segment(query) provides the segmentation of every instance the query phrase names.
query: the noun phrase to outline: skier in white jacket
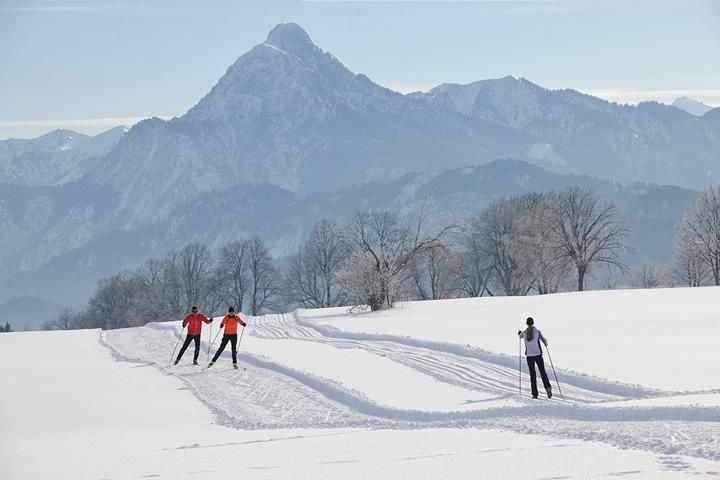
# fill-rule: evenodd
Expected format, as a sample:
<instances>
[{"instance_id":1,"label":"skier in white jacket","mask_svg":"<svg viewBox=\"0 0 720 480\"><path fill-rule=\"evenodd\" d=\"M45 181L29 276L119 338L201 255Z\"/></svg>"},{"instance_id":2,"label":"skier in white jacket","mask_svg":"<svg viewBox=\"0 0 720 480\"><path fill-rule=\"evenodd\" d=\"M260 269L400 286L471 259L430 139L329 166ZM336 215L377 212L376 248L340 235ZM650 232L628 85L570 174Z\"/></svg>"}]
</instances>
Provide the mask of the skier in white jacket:
<instances>
[{"instance_id":1,"label":"skier in white jacket","mask_svg":"<svg viewBox=\"0 0 720 480\"><path fill-rule=\"evenodd\" d=\"M532 317L528 317L526 321L527 327L524 331L518 330L518 336L524 339L526 348L525 352L529 369L531 382L531 389L533 398L537 398L538 394L536 372L535 366L537 364L548 398L552 398L552 390L551 385L545 370L540 341L547 347L548 343L541 331L534 327L534 321Z\"/></svg>"}]
</instances>

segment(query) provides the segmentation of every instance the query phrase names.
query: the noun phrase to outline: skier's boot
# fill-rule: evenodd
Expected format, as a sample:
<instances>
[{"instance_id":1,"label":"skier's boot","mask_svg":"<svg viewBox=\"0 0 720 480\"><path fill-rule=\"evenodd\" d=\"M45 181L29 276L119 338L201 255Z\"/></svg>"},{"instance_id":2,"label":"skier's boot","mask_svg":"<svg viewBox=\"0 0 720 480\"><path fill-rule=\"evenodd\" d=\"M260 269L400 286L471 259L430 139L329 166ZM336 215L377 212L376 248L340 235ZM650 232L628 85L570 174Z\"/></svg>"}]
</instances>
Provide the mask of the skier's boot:
<instances>
[{"instance_id":1,"label":"skier's boot","mask_svg":"<svg viewBox=\"0 0 720 480\"><path fill-rule=\"evenodd\" d=\"M177 365L179 363L180 359L176 359L173 364L173 365Z\"/></svg>"},{"instance_id":2,"label":"skier's boot","mask_svg":"<svg viewBox=\"0 0 720 480\"><path fill-rule=\"evenodd\" d=\"M547 396L548 398L552 398L552 390L551 386L547 386L546 388Z\"/></svg>"},{"instance_id":3,"label":"skier's boot","mask_svg":"<svg viewBox=\"0 0 720 480\"><path fill-rule=\"evenodd\" d=\"M209 368L214 365L215 362L213 361L211 361L207 364L209 365L205 368Z\"/></svg>"},{"instance_id":4,"label":"skier's boot","mask_svg":"<svg viewBox=\"0 0 720 480\"><path fill-rule=\"evenodd\" d=\"M197 366L198 365L199 365L197 361L193 361L193 365Z\"/></svg>"},{"instance_id":5,"label":"skier's boot","mask_svg":"<svg viewBox=\"0 0 720 480\"><path fill-rule=\"evenodd\" d=\"M233 363L233 367L234 369L238 369L239 368L237 363Z\"/></svg>"}]
</instances>

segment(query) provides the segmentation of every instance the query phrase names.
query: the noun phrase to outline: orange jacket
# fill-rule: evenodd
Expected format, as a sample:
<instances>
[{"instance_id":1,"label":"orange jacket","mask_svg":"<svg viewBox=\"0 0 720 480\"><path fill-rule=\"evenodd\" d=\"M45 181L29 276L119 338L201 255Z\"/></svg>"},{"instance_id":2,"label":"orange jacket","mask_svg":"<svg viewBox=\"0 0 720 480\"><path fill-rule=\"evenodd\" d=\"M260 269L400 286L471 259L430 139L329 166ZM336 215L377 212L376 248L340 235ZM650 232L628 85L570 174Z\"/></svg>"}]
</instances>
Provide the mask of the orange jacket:
<instances>
[{"instance_id":1,"label":"orange jacket","mask_svg":"<svg viewBox=\"0 0 720 480\"><path fill-rule=\"evenodd\" d=\"M237 333L238 324L242 324L243 328L246 326L246 322L238 315L226 315L223 319L221 325L223 327L225 327L224 335L232 335Z\"/></svg>"},{"instance_id":2,"label":"orange jacket","mask_svg":"<svg viewBox=\"0 0 720 480\"><path fill-rule=\"evenodd\" d=\"M207 318L201 313L190 313L183 321L183 327L188 326L188 335L200 335L202 330L202 321L208 324L212 321Z\"/></svg>"}]
</instances>

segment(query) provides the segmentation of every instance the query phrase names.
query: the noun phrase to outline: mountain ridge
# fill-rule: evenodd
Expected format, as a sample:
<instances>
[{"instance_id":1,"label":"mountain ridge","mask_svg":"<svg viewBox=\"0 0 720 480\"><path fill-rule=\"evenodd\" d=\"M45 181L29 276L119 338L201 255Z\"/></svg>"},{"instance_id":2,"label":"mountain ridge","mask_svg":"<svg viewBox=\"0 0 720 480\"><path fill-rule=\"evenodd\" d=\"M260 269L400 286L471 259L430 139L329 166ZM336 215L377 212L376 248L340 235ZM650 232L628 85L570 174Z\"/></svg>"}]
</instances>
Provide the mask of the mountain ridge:
<instances>
[{"instance_id":1,"label":"mountain ridge","mask_svg":"<svg viewBox=\"0 0 720 480\"><path fill-rule=\"evenodd\" d=\"M105 153L73 157L80 147L52 153L58 167L39 178L33 169L12 173L2 167L2 148L11 144L0 142L0 216L0 289L6 295L89 292L98 278L138 265L144 259L196 238L214 244L224 238L258 233L279 256L294 251L320 215L336 218L355 208L411 209L419 191L437 198L441 211L461 215L480 209L491 198L536 189L560 188L574 182L608 192L624 191L626 203L645 194L641 191L632 194L634 181L650 183L657 203L667 203L664 216L652 214L652 207L639 201L637 221L642 231L653 220L657 242L639 241L655 259L667 260L672 252L672 229L681 211L707 182L720 180L720 108L698 118L676 108L655 103L619 105L572 90L548 90L528 80L511 76L464 85L443 84L428 92L403 95L375 83L365 75L348 70L339 60L313 43L309 35L297 24L281 24L271 31L266 39L238 58L205 96L183 115L169 120L151 118L104 136L74 138ZM502 168L523 171L523 183L503 176ZM48 164L50 157L39 155L25 166ZM487 177L478 176L484 164L496 173ZM509 157L520 163L495 163ZM680 187L659 187L676 182ZM293 211L293 220L282 216ZM606 186L621 181L622 187Z\"/></svg>"},{"instance_id":2,"label":"mountain ridge","mask_svg":"<svg viewBox=\"0 0 720 480\"><path fill-rule=\"evenodd\" d=\"M595 191L602 199L616 202L623 216L632 226L632 242L648 258L667 261L672 252L673 228L697 193L679 187L642 184L627 185L591 177L555 173L521 160L503 159L485 164L455 168L437 173L413 172L392 180L371 182L353 188L309 193L297 193L268 184L244 185L240 188L247 194L239 199L224 195L225 188L220 186L174 205L172 212L163 218L126 228L107 219L106 207L85 205L70 202L64 208L45 215L44 223L37 221L36 231L56 230L58 224L72 225L72 231L93 233L84 243L76 240L78 234L48 238L55 243L37 245L30 251L17 250L12 252L18 263L27 267L15 271L11 278L0 275L0 289L8 297L53 295L48 299L57 302L75 295L86 296L92 292L96 278L106 277L141 264L149 257L161 257L169 250L191 241L200 241L213 249L230 240L258 235L266 241L273 255L280 257L294 253L316 222L324 218L341 220L357 209L388 209L402 215L412 215L419 204L430 199L435 206L435 217L463 218L477 213L492 200L505 196L537 191L559 190L575 185ZM27 264L40 252L52 252L60 246L73 247L38 266ZM57 187L47 192L58 199L68 197L67 187ZM20 244L30 246L33 234ZM5 200L0 192L0 203Z\"/></svg>"}]
</instances>

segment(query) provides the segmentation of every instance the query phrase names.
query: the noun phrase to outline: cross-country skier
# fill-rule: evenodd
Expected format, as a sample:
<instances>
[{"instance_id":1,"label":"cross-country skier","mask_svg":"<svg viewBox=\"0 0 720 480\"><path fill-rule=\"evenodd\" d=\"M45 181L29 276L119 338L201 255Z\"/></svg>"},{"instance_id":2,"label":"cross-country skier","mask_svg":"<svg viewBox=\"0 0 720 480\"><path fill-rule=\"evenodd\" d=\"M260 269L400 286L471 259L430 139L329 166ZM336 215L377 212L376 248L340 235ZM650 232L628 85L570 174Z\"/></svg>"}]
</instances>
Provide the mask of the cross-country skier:
<instances>
[{"instance_id":1,"label":"cross-country skier","mask_svg":"<svg viewBox=\"0 0 720 480\"><path fill-rule=\"evenodd\" d=\"M538 392L535 366L537 364L548 398L552 398L552 390L551 385L545 370L540 341L547 347L548 343L541 331L534 327L534 321L532 317L528 317L526 321L527 327L524 331L518 330L518 336L524 339L526 348L525 352L529 369L531 382L531 389L533 398L538 398Z\"/></svg>"},{"instance_id":2,"label":"cross-country skier","mask_svg":"<svg viewBox=\"0 0 720 480\"><path fill-rule=\"evenodd\" d=\"M216 362L229 341L231 343L233 367L236 369L238 368L237 357L237 334L238 324L241 324L245 329L246 323L240 316L235 314L234 307L229 307L227 315L223 318L220 328L225 328L221 344L213 358L209 363L207 368L210 368Z\"/></svg>"},{"instance_id":3,"label":"cross-country skier","mask_svg":"<svg viewBox=\"0 0 720 480\"><path fill-rule=\"evenodd\" d=\"M195 345L193 365L198 365L198 358L200 350L200 343L202 327L202 323L210 324L213 321L212 318L208 319L204 314L198 312L197 306L192 306L191 311L183 321L183 327L188 326L188 331L185 341L173 365L177 365L188 347L191 341L195 340Z\"/></svg>"}]
</instances>

